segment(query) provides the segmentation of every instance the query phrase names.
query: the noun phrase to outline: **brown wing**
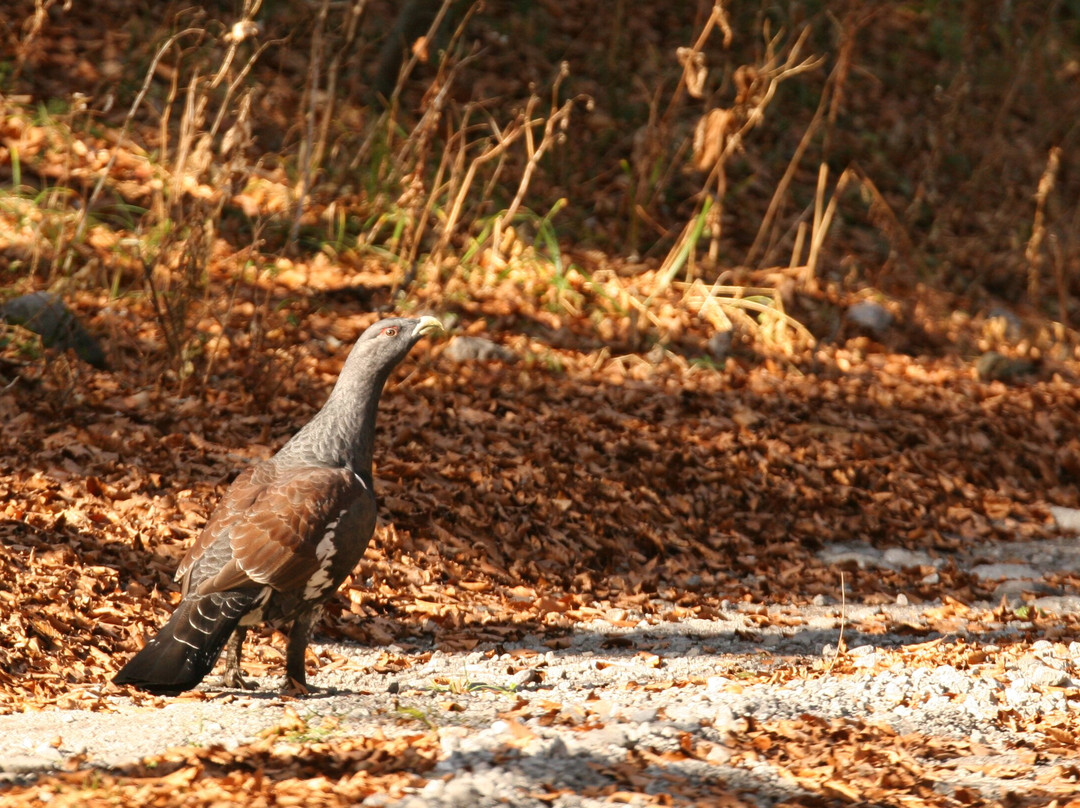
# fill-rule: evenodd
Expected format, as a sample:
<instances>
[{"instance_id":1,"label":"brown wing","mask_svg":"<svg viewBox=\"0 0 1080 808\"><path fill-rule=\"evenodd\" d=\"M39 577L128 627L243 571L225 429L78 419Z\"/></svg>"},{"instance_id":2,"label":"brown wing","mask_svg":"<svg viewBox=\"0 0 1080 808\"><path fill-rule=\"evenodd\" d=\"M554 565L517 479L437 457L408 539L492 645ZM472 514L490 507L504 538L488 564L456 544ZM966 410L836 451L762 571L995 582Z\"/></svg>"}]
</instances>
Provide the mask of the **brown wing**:
<instances>
[{"instance_id":1,"label":"brown wing","mask_svg":"<svg viewBox=\"0 0 1080 808\"><path fill-rule=\"evenodd\" d=\"M219 505L203 533L182 562L178 575L190 575L201 559L223 556L217 569L201 570L195 583L200 594L224 591L254 584L268 585L279 591L303 586L320 568L318 544L326 535L329 526L348 516L347 522L353 522L356 511L369 510L374 516L374 499L362 481L348 470L316 467L277 470L270 464L263 464L237 478ZM227 557L221 554L228 540Z\"/></svg>"},{"instance_id":2,"label":"brown wing","mask_svg":"<svg viewBox=\"0 0 1080 808\"><path fill-rule=\"evenodd\" d=\"M219 502L206 526L195 542L187 551L175 573L175 580L182 580L184 595L188 588L188 575L193 567L216 542L227 539L230 530L244 515L263 492L271 479L265 464L260 464L248 468L235 479Z\"/></svg>"}]
</instances>

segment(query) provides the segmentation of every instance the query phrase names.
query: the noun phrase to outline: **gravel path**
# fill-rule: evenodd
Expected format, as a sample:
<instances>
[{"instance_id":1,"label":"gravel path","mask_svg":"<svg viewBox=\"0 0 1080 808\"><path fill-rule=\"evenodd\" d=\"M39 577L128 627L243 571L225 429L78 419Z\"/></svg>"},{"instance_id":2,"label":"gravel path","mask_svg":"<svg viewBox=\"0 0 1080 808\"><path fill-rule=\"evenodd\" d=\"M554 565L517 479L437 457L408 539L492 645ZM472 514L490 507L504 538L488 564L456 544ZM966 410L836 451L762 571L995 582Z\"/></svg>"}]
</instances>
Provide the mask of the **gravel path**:
<instances>
[{"instance_id":1,"label":"gravel path","mask_svg":"<svg viewBox=\"0 0 1080 808\"><path fill-rule=\"evenodd\" d=\"M978 744L977 763L1015 764L1031 739L999 718L1003 709L1022 717L1072 710L1080 678L1080 642L1029 641L1004 665L993 653L1021 638L1027 626L1017 622L981 625L973 635L962 626L947 634L930 629L941 604L908 605L902 602L885 606L823 604L802 609L733 605L718 620L665 620L624 613L583 625L560 642L532 635L516 643L458 654L420 648L372 648L314 642L319 657L347 661L322 668L313 682L329 690L300 701L279 699L268 679L257 692L219 691L208 701L172 700L163 708L139 707L123 696L111 700L116 712L57 711L0 716L0 779L22 781L61 767L72 755L84 755L84 765L121 766L176 746L243 745L269 728L291 723L297 735L313 738L438 731L443 755L426 786L399 804L410 807L471 805L580 806L609 804L599 793L633 750L647 750L651 763L643 764L655 791L677 788L710 796L728 792L765 806L800 794L800 787L766 760L732 753L732 742L750 727L810 716L885 724L897 731ZM971 562L998 567L983 572L1038 574L1076 562L1075 539L985 549ZM986 766L953 766L954 776L942 789L969 788L988 799L1032 787L1043 772L1038 765L1004 778L980 772ZM950 664L910 666L890 660L891 650L937 641L979 649L988 657L961 668ZM1051 615L1080 611L1080 598L1062 593L1042 597L1034 604ZM823 553L865 555L858 563L888 565L888 552L835 546ZM847 652L844 673L831 670L842 623ZM861 633L859 626L884 625L884 633ZM1012 589L1038 586L1029 576ZM700 753L679 758L689 742Z\"/></svg>"}]
</instances>

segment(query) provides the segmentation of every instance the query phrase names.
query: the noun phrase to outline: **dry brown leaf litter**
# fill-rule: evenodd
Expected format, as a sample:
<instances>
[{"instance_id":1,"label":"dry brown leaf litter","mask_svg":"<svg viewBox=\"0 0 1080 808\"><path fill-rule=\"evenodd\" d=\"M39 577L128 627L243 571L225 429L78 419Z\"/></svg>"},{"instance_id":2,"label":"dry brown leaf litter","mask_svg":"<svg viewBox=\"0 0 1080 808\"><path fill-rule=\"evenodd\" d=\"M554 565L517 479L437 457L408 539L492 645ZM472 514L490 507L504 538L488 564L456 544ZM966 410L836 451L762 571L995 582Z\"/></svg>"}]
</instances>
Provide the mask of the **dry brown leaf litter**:
<instances>
[{"instance_id":1,"label":"dry brown leaf litter","mask_svg":"<svg viewBox=\"0 0 1080 808\"><path fill-rule=\"evenodd\" d=\"M839 592L838 572L816 559L821 546L858 539L945 554L977 542L1044 535L1047 503L1075 505L1077 392L1060 377L1016 387L981 382L957 361L823 351L811 375L733 360L723 372L697 369L673 356L656 364L582 349L546 344L550 330L529 336L509 331L494 335L524 354L519 364L452 365L437 346L402 370L381 415L377 475L384 522L361 569L330 610L325 632L380 644L423 632L449 651L540 634L553 649L576 624L601 618L629 626L717 614L723 599L796 605ZM120 351L117 372L100 374L64 358L34 364L8 348L4 373L19 380L0 395L2 520L0 524L0 711L59 708L109 709L110 674L176 604L171 571L233 474L247 461L268 455L317 408L345 353L319 341L328 332L347 343L372 317L311 314L294 327L271 329L279 347L270 359L251 365L252 347L236 337L220 347L215 385L180 396L147 382L135 352ZM865 601L946 599L911 634L991 631L1018 618L1011 611L978 612L965 605L990 590L948 562L939 570L845 571L849 597ZM977 649L952 644L889 650L881 664L980 666ZM1063 755L1075 723L1071 714L1028 719L1004 713L1000 719L1037 735L1046 754ZM869 784L822 775L827 762L792 774L802 787L839 800L844 793L875 794ZM1080 635L1073 615L1034 621L1017 642L1016 655L1035 638L1068 641ZM280 637L263 635L247 661L253 673L275 676L281 669ZM855 754L883 739L861 731L833 737L833 746ZM135 308L116 344L131 346L153 331ZM205 788L241 792L252 784L211 768ZM644 758L610 774L626 796L634 792ZM252 367L283 372L272 399L252 380ZM822 675L822 671L781 665L748 681ZM512 300L496 297L471 305L468 317L506 311ZM852 628L869 635L897 628L869 619ZM764 609L750 618L763 624L796 620ZM138 793L120 777L108 788L152 798L158 785ZM828 675L856 672L843 654ZM349 662L325 653L314 665L332 667ZM894 787L919 791L922 773ZM1002 665L1014 651L1004 648L990 661ZM387 672L411 664L387 657ZM165 702L139 693L142 704Z\"/></svg>"},{"instance_id":2,"label":"dry brown leaf litter","mask_svg":"<svg viewBox=\"0 0 1080 808\"><path fill-rule=\"evenodd\" d=\"M14 787L0 793L0 807L39 803L75 808L118 805L207 807L233 803L239 798L248 806L312 806L332 808L356 805L374 793L401 797L407 788L424 783L423 774L435 765L439 747L436 733L394 737L357 737L315 742L291 739L290 734L307 729L294 713L294 723L268 732L258 742L232 749L220 747L179 748L121 769L106 771L80 769L78 758L69 761L70 771L42 777L30 787Z\"/></svg>"},{"instance_id":3,"label":"dry brown leaf litter","mask_svg":"<svg viewBox=\"0 0 1080 808\"><path fill-rule=\"evenodd\" d=\"M651 366L555 348L562 370L529 359L515 365L451 365L437 348L404 371L400 387L390 389L381 419L377 474L384 520L362 569L331 612L331 630L361 640L385 640L421 628L453 648L517 637L526 631L560 631L614 609L708 617L724 598L783 603L838 593L837 573L817 560L814 551L829 543L857 540L945 553L978 541L1042 535L1047 503L1076 504L1074 474L1079 462L1076 389L1058 378L1017 388L983 383L949 360L930 362L894 355L870 355L851 373L826 364L813 376L730 363L727 372L700 371L673 359ZM6 705L70 700L73 686L102 682L119 648L128 648L172 607L171 570L233 473L252 458L266 456L317 407L343 356L318 345L314 325L295 333L292 364L303 371L284 378L269 410L261 412L245 382L243 345L218 357L221 369L240 369L202 394L178 398L153 387L128 387L137 373L93 373L78 365L19 366L25 377L0 396L3 436L3 563L0 621L8 635ZM852 597L974 600L988 588L946 563L936 585L922 583L928 570L846 572ZM369 316L335 322L336 330L363 327ZM538 340L507 334L509 344L536 347Z\"/></svg>"}]
</instances>

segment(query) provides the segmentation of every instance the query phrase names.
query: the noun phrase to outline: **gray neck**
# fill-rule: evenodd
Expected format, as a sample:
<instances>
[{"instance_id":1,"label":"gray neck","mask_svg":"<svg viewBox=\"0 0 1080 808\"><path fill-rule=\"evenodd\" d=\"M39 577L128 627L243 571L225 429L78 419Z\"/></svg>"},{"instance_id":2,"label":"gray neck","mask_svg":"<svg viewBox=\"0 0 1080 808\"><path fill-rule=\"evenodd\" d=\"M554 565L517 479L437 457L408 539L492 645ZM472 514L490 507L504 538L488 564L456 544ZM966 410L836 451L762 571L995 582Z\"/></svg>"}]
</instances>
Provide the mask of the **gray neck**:
<instances>
[{"instance_id":1,"label":"gray neck","mask_svg":"<svg viewBox=\"0 0 1080 808\"><path fill-rule=\"evenodd\" d=\"M348 468L370 484L376 420L379 399L391 369L374 374L364 367L359 354L354 350L350 355L327 401L322 408L275 456L275 461Z\"/></svg>"}]
</instances>

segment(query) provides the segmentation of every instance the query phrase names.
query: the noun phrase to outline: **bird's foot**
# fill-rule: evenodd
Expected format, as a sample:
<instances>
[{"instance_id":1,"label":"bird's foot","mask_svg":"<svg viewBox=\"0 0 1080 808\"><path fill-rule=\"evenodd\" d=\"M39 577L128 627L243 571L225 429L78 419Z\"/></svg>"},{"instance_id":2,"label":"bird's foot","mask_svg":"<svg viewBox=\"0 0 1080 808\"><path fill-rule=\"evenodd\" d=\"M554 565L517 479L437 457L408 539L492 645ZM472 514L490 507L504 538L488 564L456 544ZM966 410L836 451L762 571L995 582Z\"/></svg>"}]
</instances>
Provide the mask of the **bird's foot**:
<instances>
[{"instance_id":1,"label":"bird's foot","mask_svg":"<svg viewBox=\"0 0 1080 808\"><path fill-rule=\"evenodd\" d=\"M244 679L239 670L228 670L224 673L223 680L223 686L227 688L232 688L246 690L255 690L258 686L255 682Z\"/></svg>"},{"instance_id":2,"label":"bird's foot","mask_svg":"<svg viewBox=\"0 0 1080 808\"><path fill-rule=\"evenodd\" d=\"M282 691L283 695L298 697L310 695L319 689L307 684L306 680L297 678L292 676L287 676L283 684Z\"/></svg>"}]
</instances>

